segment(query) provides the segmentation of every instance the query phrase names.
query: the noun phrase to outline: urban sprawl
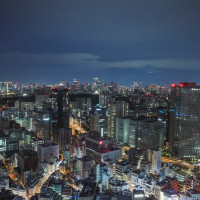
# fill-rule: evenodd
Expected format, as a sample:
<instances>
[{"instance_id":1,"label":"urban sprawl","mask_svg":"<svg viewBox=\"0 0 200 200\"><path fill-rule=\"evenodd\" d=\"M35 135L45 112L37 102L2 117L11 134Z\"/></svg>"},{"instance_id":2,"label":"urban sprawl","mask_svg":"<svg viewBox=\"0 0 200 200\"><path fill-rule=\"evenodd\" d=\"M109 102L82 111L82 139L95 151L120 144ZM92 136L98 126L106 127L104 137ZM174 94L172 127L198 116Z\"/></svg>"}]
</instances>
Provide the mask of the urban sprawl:
<instances>
[{"instance_id":1,"label":"urban sprawl","mask_svg":"<svg viewBox=\"0 0 200 200\"><path fill-rule=\"evenodd\" d=\"M141 82L134 82L131 87L122 86L113 82L107 83L94 77L93 84L82 83L76 78L72 84L65 81L52 85L40 85L33 83L27 85L14 82L0 82L0 199L11 200L29 199L34 200L123 200L200 200L200 86L192 82L183 82L179 84L172 83L170 87L153 84L146 86Z\"/></svg>"}]
</instances>

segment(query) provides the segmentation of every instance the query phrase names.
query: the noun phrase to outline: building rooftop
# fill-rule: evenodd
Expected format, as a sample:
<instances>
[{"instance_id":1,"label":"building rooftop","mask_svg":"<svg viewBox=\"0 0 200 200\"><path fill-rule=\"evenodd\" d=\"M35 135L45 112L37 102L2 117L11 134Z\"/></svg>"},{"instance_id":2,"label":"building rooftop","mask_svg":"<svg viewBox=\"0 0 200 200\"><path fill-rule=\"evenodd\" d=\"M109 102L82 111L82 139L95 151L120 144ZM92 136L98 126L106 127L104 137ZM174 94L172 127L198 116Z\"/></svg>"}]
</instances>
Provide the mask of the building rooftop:
<instances>
[{"instance_id":1,"label":"building rooftop","mask_svg":"<svg viewBox=\"0 0 200 200\"><path fill-rule=\"evenodd\" d=\"M106 136L102 137L101 136L99 132L97 131L93 131L88 133L90 134L87 136L86 137L86 138L90 138L95 140L98 141L104 141L109 140L109 137Z\"/></svg>"},{"instance_id":2,"label":"building rooftop","mask_svg":"<svg viewBox=\"0 0 200 200\"><path fill-rule=\"evenodd\" d=\"M159 182L155 184L159 186L163 186L168 183L169 183L169 181L165 179L166 180L164 180L160 182Z\"/></svg>"},{"instance_id":3,"label":"building rooftop","mask_svg":"<svg viewBox=\"0 0 200 200\"><path fill-rule=\"evenodd\" d=\"M80 197L86 197L93 196L96 192L96 183L92 182L86 182L84 185L84 186L80 194Z\"/></svg>"},{"instance_id":4,"label":"building rooftop","mask_svg":"<svg viewBox=\"0 0 200 200\"><path fill-rule=\"evenodd\" d=\"M3 199L8 200L13 200L14 199L19 200L23 200L24 198L17 195L14 195L11 190L6 190L3 188L0 193L0 199L5 200Z\"/></svg>"},{"instance_id":5,"label":"building rooftop","mask_svg":"<svg viewBox=\"0 0 200 200\"><path fill-rule=\"evenodd\" d=\"M198 191L194 189L189 189L191 190L187 190L186 194L190 195L191 196L193 194L200 194L200 192L198 192Z\"/></svg>"},{"instance_id":6,"label":"building rooftop","mask_svg":"<svg viewBox=\"0 0 200 200\"><path fill-rule=\"evenodd\" d=\"M85 156L81 158L78 158L78 160L80 160L84 162L90 161L94 160L94 158L90 156Z\"/></svg>"},{"instance_id":7,"label":"building rooftop","mask_svg":"<svg viewBox=\"0 0 200 200\"><path fill-rule=\"evenodd\" d=\"M127 160L124 160L117 162L118 165L125 166L130 164Z\"/></svg>"},{"instance_id":8,"label":"building rooftop","mask_svg":"<svg viewBox=\"0 0 200 200\"><path fill-rule=\"evenodd\" d=\"M19 150L19 154L23 156L21 157L28 157L37 156L37 152L34 151L30 149L24 149L20 151Z\"/></svg>"},{"instance_id":9,"label":"building rooftop","mask_svg":"<svg viewBox=\"0 0 200 200\"><path fill-rule=\"evenodd\" d=\"M122 186L127 185L126 181L119 180L117 179L112 178L109 180L109 184L113 186Z\"/></svg>"},{"instance_id":10,"label":"building rooftop","mask_svg":"<svg viewBox=\"0 0 200 200\"><path fill-rule=\"evenodd\" d=\"M44 147L57 146L59 146L57 144L52 142L53 141L47 141L49 142L45 141L46 142L42 144L38 144L38 146Z\"/></svg>"},{"instance_id":11,"label":"building rooftop","mask_svg":"<svg viewBox=\"0 0 200 200\"><path fill-rule=\"evenodd\" d=\"M178 192L175 190L169 189L167 189L163 191L166 196L171 197L173 195L177 195L178 197Z\"/></svg>"}]
</instances>

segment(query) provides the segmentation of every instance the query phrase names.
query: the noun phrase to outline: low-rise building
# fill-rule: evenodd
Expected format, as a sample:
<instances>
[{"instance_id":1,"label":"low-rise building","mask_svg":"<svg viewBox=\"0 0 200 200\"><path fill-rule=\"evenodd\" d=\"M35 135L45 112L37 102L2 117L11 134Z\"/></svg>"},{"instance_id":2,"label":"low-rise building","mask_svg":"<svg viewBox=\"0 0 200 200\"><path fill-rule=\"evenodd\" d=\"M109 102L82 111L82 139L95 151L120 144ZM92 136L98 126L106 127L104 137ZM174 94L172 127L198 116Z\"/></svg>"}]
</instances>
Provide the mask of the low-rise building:
<instances>
[{"instance_id":1,"label":"low-rise building","mask_svg":"<svg viewBox=\"0 0 200 200\"><path fill-rule=\"evenodd\" d=\"M88 177L89 175L93 173L94 174L95 174L94 163L94 159L90 156L85 156L81 158L79 158L77 159L77 163L78 175L80 175L80 179L84 179Z\"/></svg>"},{"instance_id":2,"label":"low-rise building","mask_svg":"<svg viewBox=\"0 0 200 200\"><path fill-rule=\"evenodd\" d=\"M114 161L117 161L122 158L122 149L118 147L117 146L116 144L107 137L101 137L99 132L91 132L86 138L86 155L89 155L93 157L96 163L97 162L102 162L108 159L110 159Z\"/></svg>"},{"instance_id":3,"label":"low-rise building","mask_svg":"<svg viewBox=\"0 0 200 200\"><path fill-rule=\"evenodd\" d=\"M42 162L48 161L50 157L54 156L55 157L58 159L59 159L59 145L58 145L54 143L49 140L44 140L46 141L42 144L38 144L38 153L39 161Z\"/></svg>"}]
</instances>

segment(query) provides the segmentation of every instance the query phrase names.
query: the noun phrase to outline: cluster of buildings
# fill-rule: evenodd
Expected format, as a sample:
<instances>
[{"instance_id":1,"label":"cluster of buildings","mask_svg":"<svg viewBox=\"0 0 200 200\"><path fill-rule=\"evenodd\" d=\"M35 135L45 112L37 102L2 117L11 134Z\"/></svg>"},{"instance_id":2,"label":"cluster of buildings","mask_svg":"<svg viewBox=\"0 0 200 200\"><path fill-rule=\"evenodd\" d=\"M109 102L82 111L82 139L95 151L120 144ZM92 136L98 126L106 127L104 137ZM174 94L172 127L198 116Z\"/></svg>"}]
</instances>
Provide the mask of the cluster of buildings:
<instances>
[{"instance_id":1,"label":"cluster of buildings","mask_svg":"<svg viewBox=\"0 0 200 200\"><path fill-rule=\"evenodd\" d=\"M130 87L121 86L113 82L109 83L102 82L95 78L93 84L81 83L76 78L72 84L64 81L57 85L46 85L40 86L36 84L22 85L8 82L0 83L0 196L6 195L14 198L47 200L74 199L103 199L107 200L118 199L151 199L196 200L200 199L200 173L199 169L200 151L200 105L200 87L194 83L182 83L178 85L172 84L171 88L158 86L154 84L144 87L141 82L136 82Z\"/></svg>"}]
</instances>

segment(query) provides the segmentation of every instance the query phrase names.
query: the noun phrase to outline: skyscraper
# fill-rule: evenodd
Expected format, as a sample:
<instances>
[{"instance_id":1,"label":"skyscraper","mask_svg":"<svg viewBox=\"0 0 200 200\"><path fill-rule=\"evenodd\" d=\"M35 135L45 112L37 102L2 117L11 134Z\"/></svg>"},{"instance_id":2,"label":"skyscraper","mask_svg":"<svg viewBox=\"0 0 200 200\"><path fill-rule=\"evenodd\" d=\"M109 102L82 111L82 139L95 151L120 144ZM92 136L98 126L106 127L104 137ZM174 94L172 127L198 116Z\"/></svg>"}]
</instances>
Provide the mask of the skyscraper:
<instances>
[{"instance_id":1,"label":"skyscraper","mask_svg":"<svg viewBox=\"0 0 200 200\"><path fill-rule=\"evenodd\" d=\"M159 119L149 118L143 118L123 117L117 117L116 120L116 139L117 141L122 143L126 143L131 147L137 147L146 149L151 148L158 147L162 148L161 147L164 143L165 123L162 121L157 120Z\"/></svg>"},{"instance_id":2,"label":"skyscraper","mask_svg":"<svg viewBox=\"0 0 200 200\"><path fill-rule=\"evenodd\" d=\"M112 138L115 138L116 132L116 117L124 117L128 116L129 108L129 103L128 103L124 101L118 101L120 102L108 103L108 113L107 128L108 136Z\"/></svg>"},{"instance_id":3,"label":"skyscraper","mask_svg":"<svg viewBox=\"0 0 200 200\"><path fill-rule=\"evenodd\" d=\"M191 83L185 82L187 83L180 83L180 85L176 85L172 84L171 99L171 103L169 119L169 148L170 152L174 157L186 160L194 161L195 160L200 159L200 86L197 86L196 83Z\"/></svg>"},{"instance_id":4,"label":"skyscraper","mask_svg":"<svg viewBox=\"0 0 200 200\"><path fill-rule=\"evenodd\" d=\"M95 112L94 114L90 116L90 130L95 131L100 131L99 122L99 118L98 113Z\"/></svg>"}]
</instances>

